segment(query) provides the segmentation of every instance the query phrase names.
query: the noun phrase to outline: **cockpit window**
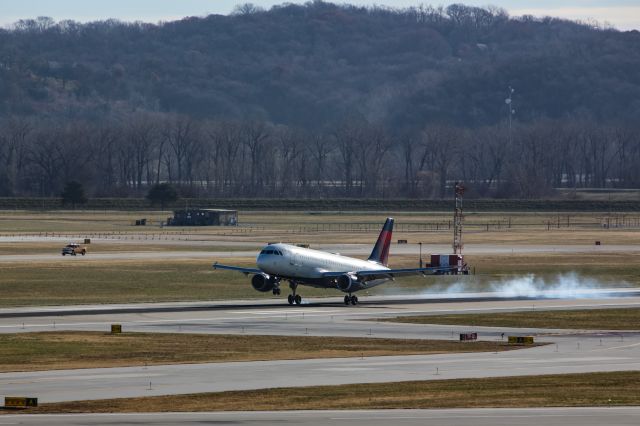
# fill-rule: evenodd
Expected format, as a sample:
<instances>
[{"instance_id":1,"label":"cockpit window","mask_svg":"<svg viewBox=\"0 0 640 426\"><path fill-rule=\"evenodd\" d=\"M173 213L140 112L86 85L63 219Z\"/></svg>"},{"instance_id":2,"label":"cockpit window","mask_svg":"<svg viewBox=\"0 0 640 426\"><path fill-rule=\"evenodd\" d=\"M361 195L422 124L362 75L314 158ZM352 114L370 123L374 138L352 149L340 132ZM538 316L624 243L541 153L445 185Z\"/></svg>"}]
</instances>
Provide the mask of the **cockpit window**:
<instances>
[{"instance_id":1,"label":"cockpit window","mask_svg":"<svg viewBox=\"0 0 640 426\"><path fill-rule=\"evenodd\" d=\"M276 250L264 249L265 250L261 250L260 254L263 255L276 255L283 256L283 253L280 251Z\"/></svg>"}]
</instances>

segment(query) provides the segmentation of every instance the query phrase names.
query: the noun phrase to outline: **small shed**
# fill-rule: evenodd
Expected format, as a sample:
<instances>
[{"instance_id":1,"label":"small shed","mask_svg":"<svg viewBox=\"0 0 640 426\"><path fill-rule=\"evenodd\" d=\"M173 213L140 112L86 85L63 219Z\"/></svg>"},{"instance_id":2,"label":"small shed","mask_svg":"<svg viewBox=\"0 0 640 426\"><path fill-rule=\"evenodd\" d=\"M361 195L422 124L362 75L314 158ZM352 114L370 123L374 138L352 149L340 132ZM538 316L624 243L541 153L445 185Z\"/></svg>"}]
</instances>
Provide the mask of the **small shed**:
<instances>
[{"instance_id":1,"label":"small shed","mask_svg":"<svg viewBox=\"0 0 640 426\"><path fill-rule=\"evenodd\" d=\"M172 218L168 218L167 225L170 226L237 226L237 210L213 209L194 209L178 210L174 211L174 215Z\"/></svg>"}]
</instances>

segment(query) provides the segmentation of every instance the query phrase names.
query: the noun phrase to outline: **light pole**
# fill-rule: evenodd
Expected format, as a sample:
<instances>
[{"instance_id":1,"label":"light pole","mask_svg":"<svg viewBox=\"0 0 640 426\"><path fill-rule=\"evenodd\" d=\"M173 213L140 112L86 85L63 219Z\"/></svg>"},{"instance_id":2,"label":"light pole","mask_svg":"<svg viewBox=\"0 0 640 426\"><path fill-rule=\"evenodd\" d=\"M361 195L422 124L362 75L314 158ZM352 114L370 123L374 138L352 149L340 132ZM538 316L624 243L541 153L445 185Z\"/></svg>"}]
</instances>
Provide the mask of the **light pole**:
<instances>
[{"instance_id":1,"label":"light pole","mask_svg":"<svg viewBox=\"0 0 640 426\"><path fill-rule=\"evenodd\" d=\"M423 267L422 254L422 242L419 242L419 254L420 252L419 259L419 267L421 268Z\"/></svg>"},{"instance_id":2,"label":"light pole","mask_svg":"<svg viewBox=\"0 0 640 426\"><path fill-rule=\"evenodd\" d=\"M514 113L515 115L515 109L513 109L512 100L512 96L515 91L510 85L509 87L509 93L508 98L505 99L505 103L507 104L508 113L509 135L509 142L511 142L512 126L512 117Z\"/></svg>"}]
</instances>

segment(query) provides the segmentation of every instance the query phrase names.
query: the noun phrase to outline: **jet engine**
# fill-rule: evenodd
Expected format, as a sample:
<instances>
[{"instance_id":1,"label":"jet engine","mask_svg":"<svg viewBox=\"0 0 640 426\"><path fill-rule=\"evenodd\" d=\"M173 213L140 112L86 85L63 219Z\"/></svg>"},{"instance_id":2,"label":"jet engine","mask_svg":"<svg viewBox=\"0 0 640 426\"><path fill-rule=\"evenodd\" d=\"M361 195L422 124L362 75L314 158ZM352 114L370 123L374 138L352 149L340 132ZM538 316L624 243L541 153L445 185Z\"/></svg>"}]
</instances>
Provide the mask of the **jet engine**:
<instances>
[{"instance_id":1,"label":"jet engine","mask_svg":"<svg viewBox=\"0 0 640 426\"><path fill-rule=\"evenodd\" d=\"M251 283L254 289L260 292L268 292L273 290L276 284L276 279L266 274L257 274L252 277Z\"/></svg>"},{"instance_id":2,"label":"jet engine","mask_svg":"<svg viewBox=\"0 0 640 426\"><path fill-rule=\"evenodd\" d=\"M357 279L354 277L348 274L343 274L338 277L336 281L337 285L337 286L341 291L345 292L349 292L353 290L357 283Z\"/></svg>"}]
</instances>

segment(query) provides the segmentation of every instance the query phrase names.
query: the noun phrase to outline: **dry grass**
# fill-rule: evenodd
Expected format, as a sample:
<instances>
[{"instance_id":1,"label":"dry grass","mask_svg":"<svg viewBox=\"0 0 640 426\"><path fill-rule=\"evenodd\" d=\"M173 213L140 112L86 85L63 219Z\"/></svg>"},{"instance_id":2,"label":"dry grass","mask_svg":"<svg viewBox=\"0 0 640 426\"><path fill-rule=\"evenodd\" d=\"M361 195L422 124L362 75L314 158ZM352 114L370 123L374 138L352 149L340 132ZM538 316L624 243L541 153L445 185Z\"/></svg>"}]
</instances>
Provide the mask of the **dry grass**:
<instances>
[{"instance_id":1,"label":"dry grass","mask_svg":"<svg viewBox=\"0 0 640 426\"><path fill-rule=\"evenodd\" d=\"M12 233L25 232L85 232L89 231L96 232L114 232L128 229L140 231L140 227L132 226L136 219L147 218L149 224L157 224L171 216L171 212L146 211L142 212L96 211L53 211L49 212L19 211L0 211L0 232ZM147 226L144 230L152 230L154 226Z\"/></svg>"},{"instance_id":2,"label":"dry grass","mask_svg":"<svg viewBox=\"0 0 640 426\"><path fill-rule=\"evenodd\" d=\"M142 260L132 261L112 260L97 262L91 260L91 253L123 251L162 251L166 250L229 251L249 249L258 241L282 241L311 243L360 243L373 244L385 213L331 213L313 214L298 212L240 212L240 223L256 225L253 229L221 227L162 229L155 227L137 227L130 225L135 218L156 218L167 217L168 212L0 212L0 233L25 229L37 229L41 232L61 232L73 228L77 234L115 232L114 238L128 238L120 241L90 245L88 259L78 262L2 263L3 273L0 277L0 306L19 306L60 304L211 300L242 298L271 298L271 294L254 292L249 283L249 279L241 274L228 271L211 271L214 255L208 260ZM612 286L640 285L640 253L600 253L595 250L583 254L539 253L504 255L468 255L467 260L478 275L467 277L404 277L363 294L411 294L424 291L437 292L459 283L467 291L490 291L492 283L531 273L553 282L556 275L569 272L595 279ZM508 247L520 244L538 244L553 250L554 245L591 244L597 239L606 245L640 243L640 230L578 230L531 228L529 224L551 220L555 215L530 213L468 214L468 222L497 221L510 217L514 228L510 230L470 231L465 234L465 243ZM372 223L374 231L361 233L337 232L294 232L297 226L324 223ZM451 242L451 231L396 233L394 239L408 239L410 243L425 242L423 255L428 256L430 244ZM0 243L0 253L59 253L61 243ZM450 215L441 213L403 213L395 214L398 224L450 219ZM391 267L417 266L418 248L415 244L415 256L395 256L391 248ZM301 291L304 297L340 295L336 290L320 290L306 287ZM595 221L601 214L571 214L571 223ZM255 266L254 258L224 259L224 263ZM228 247L216 245L217 241L247 241L247 246Z\"/></svg>"},{"instance_id":3,"label":"dry grass","mask_svg":"<svg viewBox=\"0 0 640 426\"><path fill-rule=\"evenodd\" d=\"M628 406L640 404L640 371L515 377L500 378L449 380L293 388L283 388L249 391L151 397L46 404L28 413L141 412L188 411L248 411L271 410L354 409L403 409L501 407L508 408L570 406Z\"/></svg>"},{"instance_id":4,"label":"dry grass","mask_svg":"<svg viewBox=\"0 0 640 426\"><path fill-rule=\"evenodd\" d=\"M640 330L640 308L625 308L623 309L606 309L533 311L483 314L469 314L413 316L397 317L383 321L419 324L435 324L504 327L528 328L565 329L601 330Z\"/></svg>"},{"instance_id":5,"label":"dry grass","mask_svg":"<svg viewBox=\"0 0 640 426\"><path fill-rule=\"evenodd\" d=\"M248 277L232 271L212 270L214 258L197 260L179 259L156 259L94 261L90 254L81 263L69 258L68 262L30 263L3 263L0 278L0 306L64 305L68 304L119 303L241 299L251 298L262 299L273 298L272 294L253 291ZM493 284L531 273L553 283L559 274L574 272L579 276L599 280L610 286L640 286L640 253L619 254L613 253L591 254L545 254L468 256L469 263L476 267L477 276L408 276L375 288L360 295L412 294L424 292L438 293L455 284L467 291L490 291ZM301 293L303 297L341 296L336 289L318 289L303 287ZM417 259L411 256L396 256L391 258L391 267L416 266ZM226 258L223 263L254 267L256 261L246 258Z\"/></svg>"},{"instance_id":6,"label":"dry grass","mask_svg":"<svg viewBox=\"0 0 640 426\"><path fill-rule=\"evenodd\" d=\"M471 342L365 338L300 336L293 339L287 336L184 334L154 333L126 333L117 335L95 332L43 332L35 333L0 334L0 372L82 368L113 367L153 364L243 361L369 356L499 351L514 349L500 342Z\"/></svg>"},{"instance_id":7,"label":"dry grass","mask_svg":"<svg viewBox=\"0 0 640 426\"><path fill-rule=\"evenodd\" d=\"M213 271L211 266L213 262L209 260L146 260L102 262L85 259L81 263L69 258L69 262L3 264L0 279L0 306L58 305L96 303L125 303L225 299L256 297L264 297L264 294L256 292L251 288L249 280L241 274L228 271Z\"/></svg>"},{"instance_id":8,"label":"dry grass","mask_svg":"<svg viewBox=\"0 0 640 426\"><path fill-rule=\"evenodd\" d=\"M221 251L228 252L239 251L256 250L255 245L239 246L224 246L213 243L209 244L182 242L176 242L156 243L148 241L115 241L96 242L86 245L88 254L97 253L138 252L196 251L202 251L206 252ZM42 254L61 254L61 250L68 243L62 242L0 242L0 255L19 255ZM77 242L82 243L83 240L78 238L71 238L68 242Z\"/></svg>"},{"instance_id":9,"label":"dry grass","mask_svg":"<svg viewBox=\"0 0 640 426\"><path fill-rule=\"evenodd\" d=\"M156 225L170 216L171 212L64 211L44 212L5 211L0 213L0 233L10 234L39 233L120 233L127 234L142 233L151 235L169 232L179 232L189 238L206 239L224 237L272 240L284 240L308 243L336 242L341 243L373 243L386 216L394 216L398 224L394 238L408 239L413 242L449 244L451 240L451 232L448 225L451 220L451 213L415 212L329 212L239 211L239 222L242 226L237 228L223 227L160 228ZM465 239L466 243L535 244L592 244L596 240L601 240L605 244L640 244L640 230L620 228L603 229L599 224L606 223L605 213L572 213L559 215L551 213L478 213L468 212L466 216ZM322 224L335 226L339 224L349 225L354 224L369 224L370 232L348 232L344 231L318 232ZM398 232L403 224L426 224L440 223L440 231ZM639 223L640 214L634 213L629 215L618 214L609 219L614 226L616 218L632 224ZM145 217L154 225L143 227L132 226L133 221ZM554 224L549 230L548 222ZM567 228L567 217L571 227Z\"/></svg>"}]
</instances>

